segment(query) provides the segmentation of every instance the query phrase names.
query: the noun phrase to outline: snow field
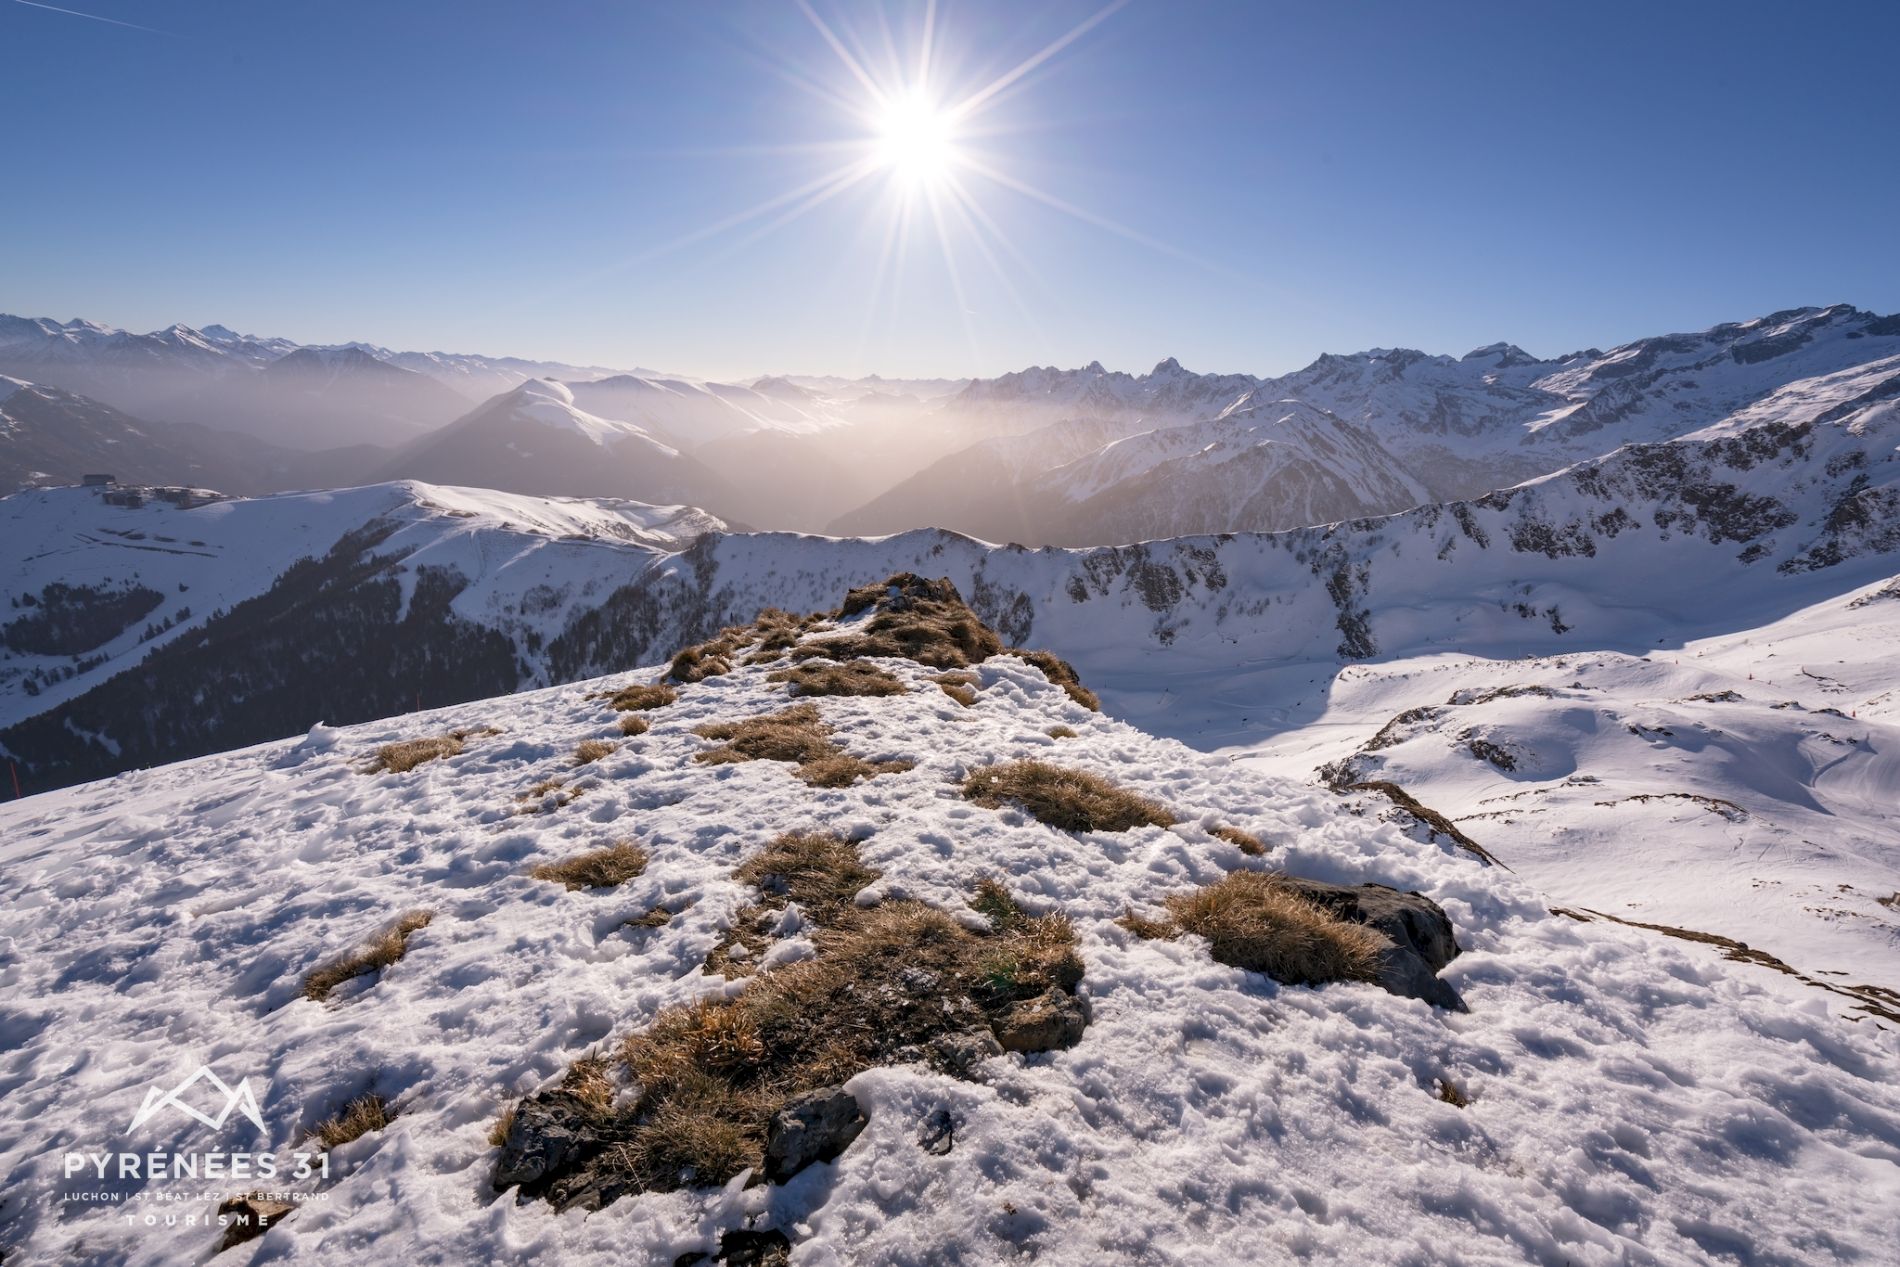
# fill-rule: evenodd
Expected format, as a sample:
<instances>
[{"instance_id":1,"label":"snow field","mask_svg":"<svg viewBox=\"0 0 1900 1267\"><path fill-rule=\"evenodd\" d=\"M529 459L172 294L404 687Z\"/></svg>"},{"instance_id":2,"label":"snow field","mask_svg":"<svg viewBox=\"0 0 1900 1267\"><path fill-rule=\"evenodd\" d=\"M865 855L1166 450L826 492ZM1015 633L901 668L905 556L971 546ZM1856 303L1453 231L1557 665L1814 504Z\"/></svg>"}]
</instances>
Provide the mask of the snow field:
<instances>
[{"instance_id":1,"label":"snow field","mask_svg":"<svg viewBox=\"0 0 1900 1267\"><path fill-rule=\"evenodd\" d=\"M127 1226L108 1209L56 1203L65 1150L118 1148L146 1086L172 1086L200 1062L253 1081L278 1150L358 1093L380 1091L401 1114L390 1127L336 1150L326 1198L219 1262L669 1262L749 1218L786 1230L797 1263L1208 1262L1575 1263L1880 1261L1900 1205L1900 1042L1763 983L1760 971L1630 929L1556 918L1520 880L1351 813L1329 791L1264 777L1080 709L1032 668L1006 656L982 664L978 704L961 709L907 661L881 661L914 688L902 697L815 701L854 756L915 758L918 767L837 791L808 788L775 762L704 767L692 726L777 711L789 701L756 667L686 687L643 736L623 741L597 689L649 677L628 675L313 735L49 794L0 811L0 1034L0 1242L22 1261L166 1263L200 1259L210 1235ZM504 1105L648 1022L662 1007L737 988L698 968L748 894L729 871L773 835L802 827L846 830L883 875L875 889L960 909L977 878L1000 876L1030 910L1061 908L1076 922L1094 1021L1073 1050L989 1061L978 1084L910 1068L874 1069L851 1082L871 1125L842 1157L779 1186L649 1195L566 1215L492 1191L489 1129ZM1223 822L1254 832L1270 847L1264 864L1315 878L1415 887L1446 906L1466 951L1446 972L1473 1010L1454 1016L1359 984L1295 989L1210 961L1199 941L1140 942L1111 920L1252 861L1205 830ZM1091 770L1174 807L1180 826L1077 836L962 801L955 782L970 766L1028 755ZM437 912L399 963L316 1004L299 997L301 975L417 907ZM530 868L629 835L652 855L645 874L615 890L571 892L527 877ZM489 724L503 731L402 776L359 773L379 744ZM152 1120L132 1148L202 1147L203 1129L176 1116ZM560 807L524 814L516 793L556 776L582 791ZM934 1157L916 1143L924 1119L941 1108L956 1120L955 1147ZM611 756L574 769L573 747L588 737L621 742ZM659 930L624 927L657 903L680 912ZM1439 1077L1470 1094L1465 1110L1436 1098Z\"/></svg>"}]
</instances>

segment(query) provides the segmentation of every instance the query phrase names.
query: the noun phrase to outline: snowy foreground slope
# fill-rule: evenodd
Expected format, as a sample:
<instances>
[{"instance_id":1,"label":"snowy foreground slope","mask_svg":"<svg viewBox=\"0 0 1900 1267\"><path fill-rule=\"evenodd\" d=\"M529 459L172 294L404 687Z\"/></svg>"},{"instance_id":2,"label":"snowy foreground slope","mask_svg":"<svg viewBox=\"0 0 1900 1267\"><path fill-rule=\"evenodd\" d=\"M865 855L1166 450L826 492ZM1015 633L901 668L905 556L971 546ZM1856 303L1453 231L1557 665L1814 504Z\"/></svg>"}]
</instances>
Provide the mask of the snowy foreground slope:
<instances>
[{"instance_id":1,"label":"snowy foreground slope","mask_svg":"<svg viewBox=\"0 0 1900 1267\"><path fill-rule=\"evenodd\" d=\"M288 1218L216 1262L670 1263L743 1226L783 1232L795 1263L1255 1263L1795 1263L1888 1261L1900 1202L1900 1041L1890 1026L1835 1016L1821 993L1699 946L1552 914L1523 879L1444 845L1424 842L1318 786L1275 779L1087 711L1023 660L1003 654L978 664L975 704L960 707L912 661L880 658L907 694L814 701L851 755L917 763L841 789L807 787L778 761L706 766L694 726L770 714L791 702L759 665L688 684L632 738L596 692L656 678L652 670L309 736L55 792L0 809L0 1243L13 1263L204 1263L218 1238L201 1220L243 1183L110 1180L65 1174L64 1154L224 1148L290 1153L311 1127L366 1091L384 1096L397 1117L331 1154L328 1180L277 1181L305 1198ZM988 1059L965 1081L910 1065L871 1069L848 1083L869 1124L842 1155L780 1184L632 1195L588 1214L496 1192L490 1128L504 1106L650 1023L663 1007L741 989L700 967L752 893L731 871L772 837L792 829L844 831L880 874L860 904L912 898L962 913L978 879L1001 878L1029 911L1062 911L1075 923L1092 1021L1073 1048ZM1417 889L1444 906L1464 950L1443 973L1471 1010L1451 1013L1359 983L1295 988L1213 962L1200 938L1145 942L1113 921L1236 869L1266 867L1309 878ZM1073 833L963 800L957 781L977 765L1024 756L1098 773L1173 809L1176 826ZM169 1111L127 1131L149 1088L174 1088L202 1064L254 1090L264 1130L233 1114L220 1134ZM316 1003L299 992L304 975L416 909L434 912L398 961ZM638 841L650 865L620 888L570 891L527 872L620 837ZM485 727L462 751L399 773L365 773L381 744ZM212 1199L119 1206L80 1193L151 1196L181 1186ZM797 919L787 917L770 962L811 953ZM1231 823L1267 848L1255 859L1209 829ZM619 745L585 766L573 754L585 739ZM628 924L661 904L675 916L657 928ZM1464 1108L1438 1097L1440 1079L1464 1091Z\"/></svg>"}]
</instances>

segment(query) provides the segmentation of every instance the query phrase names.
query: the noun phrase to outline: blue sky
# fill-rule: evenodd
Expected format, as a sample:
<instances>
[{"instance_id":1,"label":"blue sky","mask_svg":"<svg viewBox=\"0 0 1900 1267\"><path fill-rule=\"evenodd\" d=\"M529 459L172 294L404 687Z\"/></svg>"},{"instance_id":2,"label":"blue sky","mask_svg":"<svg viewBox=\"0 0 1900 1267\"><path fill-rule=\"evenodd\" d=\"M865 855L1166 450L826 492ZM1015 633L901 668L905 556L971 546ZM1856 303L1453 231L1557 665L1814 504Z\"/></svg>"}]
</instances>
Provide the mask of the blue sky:
<instances>
[{"instance_id":1,"label":"blue sky","mask_svg":"<svg viewBox=\"0 0 1900 1267\"><path fill-rule=\"evenodd\" d=\"M705 4L64 0L61 5L136 27L0 0L9 104L0 210L0 310L152 328L178 320L321 342L360 338L397 347L507 353L724 376L776 371L964 375L1049 363L1144 370L1168 354L1197 370L1285 372L1324 352L1395 344L1456 353L1502 338L1544 355L1812 303L1900 310L1900 4L1126 3L974 111L950 141L969 212L937 183L875 167L844 192L775 227L778 210L720 229L720 223L861 160L877 145L869 94L791 0ZM981 88L1102 12L1102 3L939 3L930 89L948 103ZM910 91L926 5L813 2L814 12L889 93ZM913 229L902 252L883 247L908 197Z\"/></svg>"}]
</instances>

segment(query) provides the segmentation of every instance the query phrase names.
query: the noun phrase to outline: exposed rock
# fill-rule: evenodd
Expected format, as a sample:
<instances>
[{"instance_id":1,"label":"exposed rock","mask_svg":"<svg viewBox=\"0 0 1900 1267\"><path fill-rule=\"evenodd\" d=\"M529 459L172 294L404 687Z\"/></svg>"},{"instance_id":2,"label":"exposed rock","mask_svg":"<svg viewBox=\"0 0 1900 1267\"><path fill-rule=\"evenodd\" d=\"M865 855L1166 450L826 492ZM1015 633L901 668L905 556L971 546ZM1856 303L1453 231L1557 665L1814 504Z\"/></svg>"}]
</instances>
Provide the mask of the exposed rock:
<instances>
[{"instance_id":1,"label":"exposed rock","mask_svg":"<svg viewBox=\"0 0 1900 1267\"><path fill-rule=\"evenodd\" d=\"M709 1261L731 1267L780 1267L789 1262L790 1242L779 1230L756 1231L740 1229L726 1232L721 1235L718 1251ZM694 1267L709 1260L705 1252L695 1251L680 1256L675 1261L675 1267Z\"/></svg>"},{"instance_id":2,"label":"exposed rock","mask_svg":"<svg viewBox=\"0 0 1900 1267\"><path fill-rule=\"evenodd\" d=\"M218 1205L218 1215L225 1220L223 1237L219 1247L219 1252L263 1235L269 1228L290 1215L295 1207L291 1203L268 1199L254 1193L228 1198Z\"/></svg>"},{"instance_id":3,"label":"exposed rock","mask_svg":"<svg viewBox=\"0 0 1900 1267\"><path fill-rule=\"evenodd\" d=\"M1435 975L1460 953L1449 918L1437 904L1420 894L1371 883L1351 887L1289 877L1285 881L1303 895L1341 918L1369 926L1384 935L1392 945L1382 956L1376 983L1390 992L1458 1011L1469 1010L1455 990Z\"/></svg>"},{"instance_id":4,"label":"exposed rock","mask_svg":"<svg viewBox=\"0 0 1900 1267\"><path fill-rule=\"evenodd\" d=\"M923 1056L933 1068L955 1077L968 1078L982 1062L1001 1054L1005 1050L988 1028L942 1035L926 1045Z\"/></svg>"},{"instance_id":5,"label":"exposed rock","mask_svg":"<svg viewBox=\"0 0 1900 1267\"><path fill-rule=\"evenodd\" d=\"M947 1108L939 1106L927 1117L919 1137L919 1144L926 1153L938 1156L947 1155L954 1147L955 1118Z\"/></svg>"},{"instance_id":6,"label":"exposed rock","mask_svg":"<svg viewBox=\"0 0 1900 1267\"><path fill-rule=\"evenodd\" d=\"M866 1120L855 1098L840 1088L827 1088L792 1099L772 1117L767 1133L765 1175L773 1182L783 1182L812 1163L832 1160L842 1153L866 1127Z\"/></svg>"},{"instance_id":7,"label":"exposed rock","mask_svg":"<svg viewBox=\"0 0 1900 1267\"><path fill-rule=\"evenodd\" d=\"M996 1038L1004 1050L1027 1053L1041 1052L1073 1046L1081 1037L1088 1022L1086 1005L1076 997L1057 989L1034 998L1014 1004L993 1025Z\"/></svg>"},{"instance_id":8,"label":"exposed rock","mask_svg":"<svg viewBox=\"0 0 1900 1267\"><path fill-rule=\"evenodd\" d=\"M579 1170L608 1143L598 1130L598 1114L572 1091L554 1089L531 1095L518 1106L504 1141L493 1184L499 1191L518 1185L524 1197L545 1193L555 1182Z\"/></svg>"}]
</instances>

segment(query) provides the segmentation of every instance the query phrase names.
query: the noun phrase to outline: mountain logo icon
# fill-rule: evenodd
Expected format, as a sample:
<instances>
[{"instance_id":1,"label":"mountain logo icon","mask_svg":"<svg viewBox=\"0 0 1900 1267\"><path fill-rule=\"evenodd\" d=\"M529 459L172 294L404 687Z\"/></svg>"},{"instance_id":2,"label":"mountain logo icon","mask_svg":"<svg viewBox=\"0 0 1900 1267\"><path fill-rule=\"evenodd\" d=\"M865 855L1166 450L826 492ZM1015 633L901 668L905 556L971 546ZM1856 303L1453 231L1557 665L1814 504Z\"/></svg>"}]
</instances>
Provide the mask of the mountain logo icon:
<instances>
[{"instance_id":1,"label":"mountain logo icon","mask_svg":"<svg viewBox=\"0 0 1900 1267\"><path fill-rule=\"evenodd\" d=\"M240 1113L262 1132L266 1129L258 1103L250 1088L248 1078L241 1079L234 1090L206 1065L201 1067L170 1092L154 1086L148 1088L142 1104L131 1120L128 1131L136 1130L162 1110L169 1107L214 1130L221 1129L234 1112ZM184 1094L200 1082L206 1082L225 1098L223 1106L214 1118L185 1101Z\"/></svg>"}]
</instances>

